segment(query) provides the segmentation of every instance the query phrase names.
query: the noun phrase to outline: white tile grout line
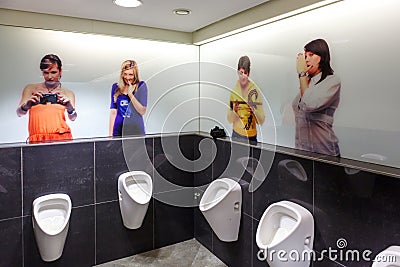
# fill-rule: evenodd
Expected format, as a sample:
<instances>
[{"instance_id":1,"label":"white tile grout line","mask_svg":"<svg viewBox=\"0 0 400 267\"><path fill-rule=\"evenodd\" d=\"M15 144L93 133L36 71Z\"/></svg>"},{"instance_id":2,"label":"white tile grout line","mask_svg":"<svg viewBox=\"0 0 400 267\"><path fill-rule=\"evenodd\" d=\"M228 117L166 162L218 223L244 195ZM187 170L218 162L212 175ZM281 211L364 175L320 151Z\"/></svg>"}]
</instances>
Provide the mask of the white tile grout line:
<instances>
[{"instance_id":1,"label":"white tile grout line","mask_svg":"<svg viewBox=\"0 0 400 267\"><path fill-rule=\"evenodd\" d=\"M24 256L25 252L24 247L24 206L23 187L23 150L21 146L20 151L20 172L21 190L21 232L21 242L22 250L21 248L22 254L22 267L24 267Z\"/></svg>"},{"instance_id":2,"label":"white tile grout line","mask_svg":"<svg viewBox=\"0 0 400 267\"><path fill-rule=\"evenodd\" d=\"M153 244L152 249L156 248L155 247L155 204L154 197L152 197L152 202L153 206L152 213L152 242ZM154 142L155 138L152 138L152 152L151 150L152 156L152 176L154 180L155 171L154 162L154 146L155 148ZM147 154L147 151L146 152Z\"/></svg>"},{"instance_id":3,"label":"white tile grout line","mask_svg":"<svg viewBox=\"0 0 400 267\"><path fill-rule=\"evenodd\" d=\"M96 195L96 146L96 142L93 142L93 181L94 207L94 263L96 266L97 262L97 253L96 255L97 249L97 216L96 207L97 209L96 200L97 200Z\"/></svg>"}]
</instances>

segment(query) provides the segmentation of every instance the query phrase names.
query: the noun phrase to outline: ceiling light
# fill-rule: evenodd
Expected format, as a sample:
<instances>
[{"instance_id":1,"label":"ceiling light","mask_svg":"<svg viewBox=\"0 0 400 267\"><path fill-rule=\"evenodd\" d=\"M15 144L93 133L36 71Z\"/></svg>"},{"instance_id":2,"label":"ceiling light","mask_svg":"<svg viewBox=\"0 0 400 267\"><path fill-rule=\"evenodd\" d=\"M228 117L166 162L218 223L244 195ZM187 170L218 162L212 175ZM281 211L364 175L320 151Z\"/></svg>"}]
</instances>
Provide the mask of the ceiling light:
<instances>
[{"instance_id":1,"label":"ceiling light","mask_svg":"<svg viewBox=\"0 0 400 267\"><path fill-rule=\"evenodd\" d=\"M177 9L173 10L173 13L177 15L189 15L191 12L191 10L187 9Z\"/></svg>"},{"instance_id":2,"label":"ceiling light","mask_svg":"<svg viewBox=\"0 0 400 267\"><path fill-rule=\"evenodd\" d=\"M114 3L119 6L124 7L137 7L142 5L142 2L139 0L113 0Z\"/></svg>"}]
</instances>

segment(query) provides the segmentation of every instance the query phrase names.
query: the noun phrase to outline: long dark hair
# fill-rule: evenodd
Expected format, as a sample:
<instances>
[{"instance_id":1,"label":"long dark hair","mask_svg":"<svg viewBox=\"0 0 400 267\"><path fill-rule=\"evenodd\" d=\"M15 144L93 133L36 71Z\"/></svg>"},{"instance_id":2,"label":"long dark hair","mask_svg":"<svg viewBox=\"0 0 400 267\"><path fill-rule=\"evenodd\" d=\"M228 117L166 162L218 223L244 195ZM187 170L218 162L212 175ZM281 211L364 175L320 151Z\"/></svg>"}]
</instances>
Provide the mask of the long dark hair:
<instances>
[{"instance_id":1,"label":"long dark hair","mask_svg":"<svg viewBox=\"0 0 400 267\"><path fill-rule=\"evenodd\" d=\"M334 72L330 65L330 54L329 47L326 41L322 39L316 39L306 44L304 48L305 52L311 52L321 57L321 59L319 65L319 69L322 73L321 78L317 83L317 84L325 79L328 75L332 75Z\"/></svg>"}]
</instances>

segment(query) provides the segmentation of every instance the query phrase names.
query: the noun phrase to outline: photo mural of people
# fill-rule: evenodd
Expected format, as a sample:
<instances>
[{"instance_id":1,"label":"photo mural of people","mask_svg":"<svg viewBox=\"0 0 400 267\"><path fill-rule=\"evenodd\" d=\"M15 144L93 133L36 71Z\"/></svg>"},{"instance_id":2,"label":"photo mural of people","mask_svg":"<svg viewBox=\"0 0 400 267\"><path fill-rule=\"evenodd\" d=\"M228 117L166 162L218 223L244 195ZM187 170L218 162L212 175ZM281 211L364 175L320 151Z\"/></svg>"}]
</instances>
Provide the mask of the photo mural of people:
<instances>
[{"instance_id":1,"label":"photo mural of people","mask_svg":"<svg viewBox=\"0 0 400 267\"><path fill-rule=\"evenodd\" d=\"M63 87L60 81L62 74L62 63L59 57L53 54L48 54L41 59L40 66L44 82L37 84L27 84L23 90L21 99L17 109L17 116L23 116L29 112L29 120L28 127L29 135L28 139L30 143L55 140L68 140L72 139L72 135L70 127L66 124L65 112L67 112L69 120L74 121L77 117L77 113L75 109L75 96L73 92Z\"/></svg>"},{"instance_id":2,"label":"photo mural of people","mask_svg":"<svg viewBox=\"0 0 400 267\"><path fill-rule=\"evenodd\" d=\"M138 64L133 60L127 60L122 63L121 68L119 82L112 85L111 94L110 117L109 136L136 135L145 135L145 130L143 116L146 112L148 91L146 83L144 81L140 81L139 76Z\"/></svg>"},{"instance_id":3,"label":"photo mural of people","mask_svg":"<svg viewBox=\"0 0 400 267\"><path fill-rule=\"evenodd\" d=\"M296 126L295 135L295 147L301 149L334 156L339 156L340 152L338 144L338 139L333 131L334 114L339 104L340 97L341 81L335 74L330 65L330 54L329 47L326 41L322 39L315 39L304 46L304 53L297 54L297 70L299 82L299 92L293 101L292 106L295 116L295 122Z\"/></svg>"},{"instance_id":4,"label":"photo mural of people","mask_svg":"<svg viewBox=\"0 0 400 267\"><path fill-rule=\"evenodd\" d=\"M249 79L251 62L248 56L243 56L239 58L237 70L238 76L238 80L230 95L229 106L227 118L229 123L231 123L233 128L232 135L233 138L238 138L247 139L252 142L257 142L257 124L261 125L265 122L265 118L262 101L262 96L260 90L256 84Z\"/></svg>"}]
</instances>

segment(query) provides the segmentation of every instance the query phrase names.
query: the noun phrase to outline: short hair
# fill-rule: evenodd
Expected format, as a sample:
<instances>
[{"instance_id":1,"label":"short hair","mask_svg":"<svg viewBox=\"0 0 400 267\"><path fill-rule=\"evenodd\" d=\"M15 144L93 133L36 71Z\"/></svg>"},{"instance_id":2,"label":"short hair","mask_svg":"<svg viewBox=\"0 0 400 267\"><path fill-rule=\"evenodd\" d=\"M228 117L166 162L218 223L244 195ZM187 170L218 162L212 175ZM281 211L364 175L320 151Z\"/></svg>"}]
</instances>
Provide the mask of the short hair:
<instances>
[{"instance_id":1,"label":"short hair","mask_svg":"<svg viewBox=\"0 0 400 267\"><path fill-rule=\"evenodd\" d=\"M240 58L238 62L238 66L237 70L240 70L242 68L248 73L250 73L250 64L251 66L250 60L248 56L244 56L240 57Z\"/></svg>"},{"instance_id":2,"label":"short hair","mask_svg":"<svg viewBox=\"0 0 400 267\"><path fill-rule=\"evenodd\" d=\"M54 54L46 54L41 60L40 64L40 68L42 71L49 68L54 64L57 64L58 70L61 71L62 65L61 59L56 55Z\"/></svg>"}]
</instances>

